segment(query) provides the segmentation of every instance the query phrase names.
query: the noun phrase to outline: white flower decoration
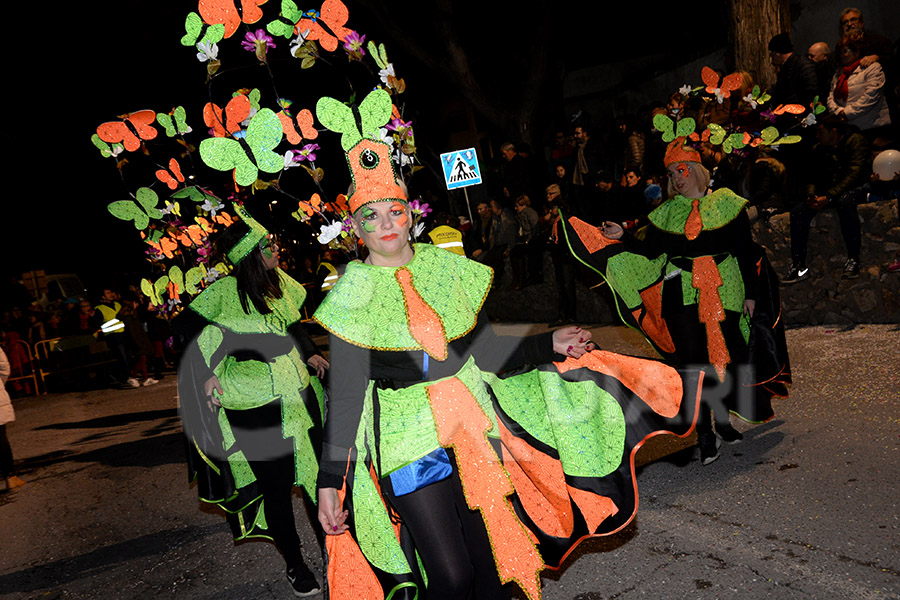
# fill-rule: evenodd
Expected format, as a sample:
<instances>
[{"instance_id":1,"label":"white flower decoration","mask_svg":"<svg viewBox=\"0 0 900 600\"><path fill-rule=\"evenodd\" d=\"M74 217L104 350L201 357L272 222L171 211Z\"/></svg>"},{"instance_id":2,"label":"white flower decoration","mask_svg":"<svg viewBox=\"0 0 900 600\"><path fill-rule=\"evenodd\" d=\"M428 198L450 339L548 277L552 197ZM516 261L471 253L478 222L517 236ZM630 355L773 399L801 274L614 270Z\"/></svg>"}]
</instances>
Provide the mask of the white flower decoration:
<instances>
[{"instance_id":1,"label":"white flower decoration","mask_svg":"<svg viewBox=\"0 0 900 600\"><path fill-rule=\"evenodd\" d=\"M214 218L217 212L218 211L225 207L223 203L214 204L211 197L207 196L204 202L201 206L202 209L210 213Z\"/></svg>"},{"instance_id":2,"label":"white flower decoration","mask_svg":"<svg viewBox=\"0 0 900 600\"><path fill-rule=\"evenodd\" d=\"M395 141L393 136L391 132L386 128L383 127L379 129L379 139L393 148Z\"/></svg>"},{"instance_id":3,"label":"white flower decoration","mask_svg":"<svg viewBox=\"0 0 900 600\"><path fill-rule=\"evenodd\" d=\"M330 224L322 224L320 231L320 235L316 238L320 244L325 245L329 243L337 237L342 232L342 223L338 221Z\"/></svg>"},{"instance_id":4,"label":"white flower decoration","mask_svg":"<svg viewBox=\"0 0 900 600\"><path fill-rule=\"evenodd\" d=\"M386 68L379 70L379 76L382 82L386 85L388 84L388 76L396 77L396 75L393 64L389 63Z\"/></svg>"},{"instance_id":5,"label":"white flower decoration","mask_svg":"<svg viewBox=\"0 0 900 600\"><path fill-rule=\"evenodd\" d=\"M204 281L207 283L211 283L219 278L220 274L214 267L210 267L207 271L206 275L204 277Z\"/></svg>"},{"instance_id":6,"label":"white flower decoration","mask_svg":"<svg viewBox=\"0 0 900 600\"><path fill-rule=\"evenodd\" d=\"M298 34L298 37L290 42L290 52L292 56L296 56L296 52L303 44L305 42L310 30L306 29Z\"/></svg>"},{"instance_id":7,"label":"white flower decoration","mask_svg":"<svg viewBox=\"0 0 900 600\"><path fill-rule=\"evenodd\" d=\"M425 224L422 222L418 222L415 226L412 231L413 237L417 238L421 235L425 228Z\"/></svg>"},{"instance_id":8,"label":"white flower decoration","mask_svg":"<svg viewBox=\"0 0 900 600\"><path fill-rule=\"evenodd\" d=\"M807 127L816 124L816 118L814 113L810 112L801 123L803 127Z\"/></svg>"},{"instance_id":9,"label":"white flower decoration","mask_svg":"<svg viewBox=\"0 0 900 600\"><path fill-rule=\"evenodd\" d=\"M747 96L743 97L743 100L749 104L750 104L752 109L756 109L758 105L758 104L754 98L753 97L751 92Z\"/></svg>"},{"instance_id":10,"label":"white flower decoration","mask_svg":"<svg viewBox=\"0 0 900 600\"><path fill-rule=\"evenodd\" d=\"M721 104L724 102L724 96L720 88L716 88L714 91L718 103Z\"/></svg>"},{"instance_id":11,"label":"white flower decoration","mask_svg":"<svg viewBox=\"0 0 900 600\"><path fill-rule=\"evenodd\" d=\"M218 49L217 44L213 43L211 44L207 42L201 42L196 45L198 51L197 58L200 62L212 61L217 59Z\"/></svg>"},{"instance_id":12,"label":"white flower decoration","mask_svg":"<svg viewBox=\"0 0 900 600\"><path fill-rule=\"evenodd\" d=\"M683 95L688 95L691 93L692 89L691 85L686 84L679 88L679 93Z\"/></svg>"},{"instance_id":13,"label":"white flower decoration","mask_svg":"<svg viewBox=\"0 0 900 600\"><path fill-rule=\"evenodd\" d=\"M286 169L299 166L302 163L294 160L295 152L294 150L288 150L284 155L284 168Z\"/></svg>"}]
</instances>

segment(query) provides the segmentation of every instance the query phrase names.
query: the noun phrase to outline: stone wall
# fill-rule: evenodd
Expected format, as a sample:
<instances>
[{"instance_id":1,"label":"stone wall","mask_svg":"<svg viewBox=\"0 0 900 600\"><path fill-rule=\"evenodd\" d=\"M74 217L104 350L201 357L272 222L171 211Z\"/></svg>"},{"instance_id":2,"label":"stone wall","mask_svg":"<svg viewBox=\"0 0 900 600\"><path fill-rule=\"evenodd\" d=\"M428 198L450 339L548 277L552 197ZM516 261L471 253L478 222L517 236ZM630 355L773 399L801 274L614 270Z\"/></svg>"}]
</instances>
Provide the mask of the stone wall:
<instances>
[{"instance_id":1,"label":"stone wall","mask_svg":"<svg viewBox=\"0 0 900 600\"><path fill-rule=\"evenodd\" d=\"M895 261L900 247L900 225L896 200L860 205L859 210L863 235L861 258L862 269L858 279L842 280L841 273L847 255L834 211L825 211L816 216L811 228L808 253L811 276L805 281L780 287L786 325L877 323L900 323L900 273L887 273L883 265ZM509 262L502 280L489 297L485 307L489 317L496 320L527 322L551 322L559 318L557 289L552 265L547 254L544 266L544 283L512 291ZM582 324L619 323L608 289L597 275L582 267L576 277L578 321ZM779 276L785 275L790 267L789 214L779 214L766 221L758 221L752 226L755 240L767 248L769 258Z\"/></svg>"},{"instance_id":2,"label":"stone wall","mask_svg":"<svg viewBox=\"0 0 900 600\"><path fill-rule=\"evenodd\" d=\"M859 205L858 211L862 225L861 273L858 279L842 280L841 273L847 256L837 217L833 210L826 210L816 216L811 227L808 249L809 278L796 284L782 286L781 291L785 322L789 325L875 323L900 323L900 273L887 273L883 266L896 260L900 244L900 225L896 200ZM766 221L758 221L753 226L753 234L756 241L767 248L769 258L779 276L784 276L790 267L790 247L789 214L779 214Z\"/></svg>"}]
</instances>

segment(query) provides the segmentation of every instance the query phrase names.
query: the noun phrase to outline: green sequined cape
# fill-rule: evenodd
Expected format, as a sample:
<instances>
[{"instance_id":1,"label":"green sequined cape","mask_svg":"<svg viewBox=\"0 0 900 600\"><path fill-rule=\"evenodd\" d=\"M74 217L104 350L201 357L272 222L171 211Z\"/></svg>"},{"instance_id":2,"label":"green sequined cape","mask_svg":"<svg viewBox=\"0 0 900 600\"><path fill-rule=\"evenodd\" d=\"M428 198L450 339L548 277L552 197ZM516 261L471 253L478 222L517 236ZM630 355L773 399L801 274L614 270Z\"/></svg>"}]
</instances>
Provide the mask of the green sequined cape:
<instances>
[{"instance_id":1,"label":"green sequined cape","mask_svg":"<svg viewBox=\"0 0 900 600\"><path fill-rule=\"evenodd\" d=\"M250 301L248 314L244 312L239 301L236 279L231 275L218 280L193 300L187 311L202 317L204 323L189 350L188 364L194 360L194 378L179 372L179 388L183 399L192 396L187 390L197 390L194 402L201 404L197 419L207 435L194 437L190 455L196 463L191 472L212 482L200 489L202 500L220 505L228 514L236 539L248 537L269 537L260 493L249 464L237 445L225 410L218 410L213 422L205 422L205 399L197 388L204 381L186 381L195 378L203 379L211 373L218 377L223 392L220 402L228 410L254 410L280 398L282 413L282 435L294 441L295 484L304 488L311 499L315 497L318 449L314 449L310 435L312 430L321 428L324 394L319 380L309 375L302 355L289 336L289 328L300 320L306 290L298 283L278 269L283 294L281 298L266 300L272 312L262 315ZM238 360L229 353L229 344L240 346L248 339L254 344L275 343L277 348L287 350L267 360ZM215 440L215 444L199 443L198 437ZM191 369L189 364L179 371Z\"/></svg>"},{"instance_id":2,"label":"green sequined cape","mask_svg":"<svg viewBox=\"0 0 900 600\"><path fill-rule=\"evenodd\" d=\"M313 318L331 333L357 346L381 350L422 350L421 346L410 333L403 293L394 276L398 268L405 268L411 272L413 285L425 302L434 309L442 321L448 342L462 337L474 327L478 314L490 288L493 275L489 267L428 244L415 244L415 258L405 267L391 268L373 266L358 262L348 264L346 272L322 302Z\"/></svg>"}]
</instances>

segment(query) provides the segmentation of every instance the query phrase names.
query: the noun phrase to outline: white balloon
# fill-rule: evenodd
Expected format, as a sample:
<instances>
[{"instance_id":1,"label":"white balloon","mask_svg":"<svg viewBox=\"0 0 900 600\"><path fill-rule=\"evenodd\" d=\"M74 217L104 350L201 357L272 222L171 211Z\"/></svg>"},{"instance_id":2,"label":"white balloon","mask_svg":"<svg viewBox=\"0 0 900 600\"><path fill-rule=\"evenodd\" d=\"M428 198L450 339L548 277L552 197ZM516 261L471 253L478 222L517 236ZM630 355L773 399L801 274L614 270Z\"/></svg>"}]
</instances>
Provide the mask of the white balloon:
<instances>
[{"instance_id":1,"label":"white balloon","mask_svg":"<svg viewBox=\"0 0 900 600\"><path fill-rule=\"evenodd\" d=\"M874 159L873 166L873 171L878 174L880 180L887 181L892 180L900 176L900 151L891 149L883 151Z\"/></svg>"}]
</instances>

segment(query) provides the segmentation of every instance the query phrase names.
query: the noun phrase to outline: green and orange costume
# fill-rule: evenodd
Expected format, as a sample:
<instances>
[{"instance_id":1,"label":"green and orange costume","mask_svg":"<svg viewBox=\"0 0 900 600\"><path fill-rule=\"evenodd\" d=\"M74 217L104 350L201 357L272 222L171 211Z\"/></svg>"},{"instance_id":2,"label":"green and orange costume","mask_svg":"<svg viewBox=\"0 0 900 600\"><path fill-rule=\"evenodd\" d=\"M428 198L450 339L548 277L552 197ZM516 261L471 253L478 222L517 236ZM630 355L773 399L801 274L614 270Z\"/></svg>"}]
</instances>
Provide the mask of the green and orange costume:
<instances>
[{"instance_id":1,"label":"green and orange costume","mask_svg":"<svg viewBox=\"0 0 900 600\"><path fill-rule=\"evenodd\" d=\"M428 578L402 521L381 493L385 484L417 490L451 473L460 479L468 508L481 512L500 582L514 582L533 600L540 598L540 570L556 567L582 538L613 533L631 521L638 505L633 455L646 438L663 432L686 436L691 431L699 401L700 373L683 373L661 363L594 350L577 360L553 353L551 333L523 338L497 337L480 311L493 279L490 268L428 244L415 245L415 258L403 267L382 267L353 262L313 316L329 332L332 366L319 487L336 487L349 514L347 534L327 537L331 599L421 598Z\"/></svg>"},{"instance_id":2,"label":"green and orange costume","mask_svg":"<svg viewBox=\"0 0 900 600\"><path fill-rule=\"evenodd\" d=\"M640 330L664 359L679 366L711 364L720 381L729 373L735 378L725 383L736 386L726 399L727 409L753 423L772 418L771 397L785 396L791 379L777 281L763 249L752 241L744 199L725 187L695 200L678 195L651 211L644 241L628 235L621 240L607 239L599 228L568 215L563 221L565 239L576 258L602 275L614 291L620 315L626 323ZM754 299L756 304L753 319L743 312L745 299Z\"/></svg>"}]
</instances>

